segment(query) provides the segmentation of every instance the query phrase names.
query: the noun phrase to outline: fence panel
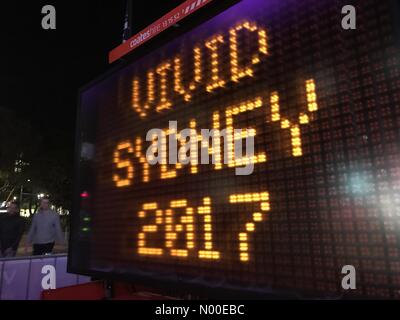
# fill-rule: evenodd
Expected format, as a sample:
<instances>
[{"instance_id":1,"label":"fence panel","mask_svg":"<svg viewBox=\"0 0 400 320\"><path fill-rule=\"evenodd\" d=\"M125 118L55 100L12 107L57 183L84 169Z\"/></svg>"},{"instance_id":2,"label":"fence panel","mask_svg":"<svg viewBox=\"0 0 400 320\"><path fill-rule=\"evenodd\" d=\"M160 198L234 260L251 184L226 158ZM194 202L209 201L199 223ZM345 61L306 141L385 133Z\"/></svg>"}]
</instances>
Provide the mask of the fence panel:
<instances>
[{"instance_id":1,"label":"fence panel","mask_svg":"<svg viewBox=\"0 0 400 320\"><path fill-rule=\"evenodd\" d=\"M67 255L50 255L52 256L30 257L0 260L0 300L39 300L41 293L44 289L52 289L65 287L78 284L86 283L90 281L90 277L80 276L73 274L67 273Z\"/></svg>"}]
</instances>

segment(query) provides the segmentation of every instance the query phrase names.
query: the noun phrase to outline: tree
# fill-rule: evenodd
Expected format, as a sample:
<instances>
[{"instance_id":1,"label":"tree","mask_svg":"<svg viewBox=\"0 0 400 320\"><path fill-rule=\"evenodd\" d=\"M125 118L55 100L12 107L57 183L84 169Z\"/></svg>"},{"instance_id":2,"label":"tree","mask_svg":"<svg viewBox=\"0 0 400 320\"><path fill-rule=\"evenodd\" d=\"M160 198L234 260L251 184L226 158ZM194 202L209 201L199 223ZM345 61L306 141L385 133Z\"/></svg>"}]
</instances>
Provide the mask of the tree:
<instances>
[{"instance_id":1,"label":"tree","mask_svg":"<svg viewBox=\"0 0 400 320\"><path fill-rule=\"evenodd\" d=\"M12 110L0 106L0 120L1 118L0 132L0 199L6 199L12 193L16 192L29 178L30 172L30 163L37 153L41 138L32 128L29 122L18 117ZM20 161L17 165L16 161Z\"/></svg>"},{"instance_id":2,"label":"tree","mask_svg":"<svg viewBox=\"0 0 400 320\"><path fill-rule=\"evenodd\" d=\"M73 145L61 145L47 141L39 134L39 130L35 130L30 122L20 118L11 110L4 108L0 108L0 119L2 119L0 130L0 201L5 200L10 194L19 197L21 188L25 194L32 194L32 196L25 197L26 203L34 212L37 193L43 193L50 194L52 203L67 209L71 209L71 204L72 192L71 188L72 164L71 158ZM16 161L20 161L18 165L16 167Z\"/></svg>"}]
</instances>

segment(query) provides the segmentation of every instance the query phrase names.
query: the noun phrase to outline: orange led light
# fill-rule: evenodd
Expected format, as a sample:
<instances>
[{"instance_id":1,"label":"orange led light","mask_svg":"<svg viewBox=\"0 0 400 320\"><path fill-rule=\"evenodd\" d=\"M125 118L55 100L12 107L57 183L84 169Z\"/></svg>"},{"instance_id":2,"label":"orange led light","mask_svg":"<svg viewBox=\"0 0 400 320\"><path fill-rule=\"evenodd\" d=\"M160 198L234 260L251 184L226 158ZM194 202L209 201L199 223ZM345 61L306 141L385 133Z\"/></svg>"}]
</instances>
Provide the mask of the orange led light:
<instances>
[{"instance_id":1,"label":"orange led light","mask_svg":"<svg viewBox=\"0 0 400 320\"><path fill-rule=\"evenodd\" d=\"M170 252L171 256L182 257L187 257L188 255L188 250L182 249L171 249Z\"/></svg>"},{"instance_id":2,"label":"orange led light","mask_svg":"<svg viewBox=\"0 0 400 320\"><path fill-rule=\"evenodd\" d=\"M247 252L241 252L240 255L240 260L244 262L250 261L249 260L249 256Z\"/></svg>"},{"instance_id":3,"label":"orange led light","mask_svg":"<svg viewBox=\"0 0 400 320\"><path fill-rule=\"evenodd\" d=\"M247 241L248 237L247 233L240 233L239 235L239 239L242 243L243 242Z\"/></svg>"},{"instance_id":4,"label":"orange led light","mask_svg":"<svg viewBox=\"0 0 400 320\"><path fill-rule=\"evenodd\" d=\"M258 97L247 101L239 105L228 107L225 113L226 115L226 141L227 145L228 167L233 167L242 166L251 163L261 163L267 161L267 157L265 153L261 153L250 158L248 157L242 157L235 160L234 149L234 141L256 135L256 129L243 129L241 135L234 136L234 132L233 119L236 115L262 107L262 99Z\"/></svg>"},{"instance_id":5,"label":"orange led light","mask_svg":"<svg viewBox=\"0 0 400 320\"><path fill-rule=\"evenodd\" d=\"M163 136L161 143L162 144L161 159L161 176L160 174L161 179L167 179L176 178L177 176L177 171L173 169L168 169L167 159L168 159L167 153L168 153L167 143L168 135L172 133L166 130L164 131L167 131L167 134ZM178 168L178 166L175 167Z\"/></svg>"},{"instance_id":6,"label":"orange led light","mask_svg":"<svg viewBox=\"0 0 400 320\"><path fill-rule=\"evenodd\" d=\"M156 111L159 112L164 111L162 110L168 109L172 106L172 102L168 99L167 94L167 78L168 72L171 68L171 64L168 62L164 63L163 63L157 68L156 72L160 77L160 100L157 106L156 107Z\"/></svg>"},{"instance_id":7,"label":"orange led light","mask_svg":"<svg viewBox=\"0 0 400 320\"><path fill-rule=\"evenodd\" d=\"M166 247L171 249L169 251L171 256L178 257L187 257L189 254L189 250L194 248L194 242L195 238L193 225L194 221L193 215L194 211L192 207L187 207L187 199L183 199L179 200L174 200L170 202L170 207L175 209L176 208L185 208L185 215L180 218L180 224L173 225L173 214L176 212L172 209L165 210L168 217L166 219L166 230L169 231L166 235ZM178 237L178 233L185 233L186 241L186 249L180 249L174 248L174 244Z\"/></svg>"},{"instance_id":8,"label":"orange led light","mask_svg":"<svg viewBox=\"0 0 400 320\"><path fill-rule=\"evenodd\" d=\"M316 91L316 87L314 79L310 79L306 81L306 87L307 99L308 111L310 112L314 112L318 110L317 98Z\"/></svg>"},{"instance_id":9,"label":"orange led light","mask_svg":"<svg viewBox=\"0 0 400 320\"><path fill-rule=\"evenodd\" d=\"M135 111L139 114L139 116L143 118L147 116L147 110L150 109L151 104L154 102L154 72L150 71L147 75L148 82L147 83L147 98L146 102L141 105L140 98L140 81L136 78L133 79L132 90L132 106Z\"/></svg>"},{"instance_id":10,"label":"orange led light","mask_svg":"<svg viewBox=\"0 0 400 320\"><path fill-rule=\"evenodd\" d=\"M134 169L131 161L129 160L122 160L121 157L121 151L125 149L127 153L130 154L134 152L133 147L130 142L123 142L119 144L118 145L115 152L114 153L114 157L113 161L117 168L118 169L126 169L126 174L124 178L121 178L118 174L114 174L113 177L113 182L114 180L116 186L120 188L130 186L132 183L133 178L134 174Z\"/></svg>"},{"instance_id":11,"label":"orange led light","mask_svg":"<svg viewBox=\"0 0 400 320\"><path fill-rule=\"evenodd\" d=\"M157 209L158 206L157 203L148 203L143 205L143 210L153 210Z\"/></svg>"},{"instance_id":12,"label":"orange led light","mask_svg":"<svg viewBox=\"0 0 400 320\"><path fill-rule=\"evenodd\" d=\"M253 66L241 67L239 65L238 45L237 40L238 36L238 32L242 30L247 30L251 32L255 32L258 31L258 46L259 44L258 52L252 56L251 64L254 65L260 62L260 53L266 55L268 54L267 38L267 34L265 30L260 30L255 23L251 23L246 21L230 29L230 45L231 77L232 81L237 82L242 78L247 76L254 77L254 71L252 67Z\"/></svg>"},{"instance_id":13,"label":"orange led light","mask_svg":"<svg viewBox=\"0 0 400 320\"><path fill-rule=\"evenodd\" d=\"M153 255L151 256L158 255L163 255L163 249L159 248L147 248L139 247L138 249L138 253L141 255Z\"/></svg>"},{"instance_id":14,"label":"orange led light","mask_svg":"<svg viewBox=\"0 0 400 320\"><path fill-rule=\"evenodd\" d=\"M224 87L226 82L220 78L219 57L218 51L219 47L219 44L224 43L224 40L222 35L216 35L206 42L205 45L211 52L211 82L207 84L206 89L208 92L212 92L214 90L219 87Z\"/></svg>"},{"instance_id":15,"label":"orange led light","mask_svg":"<svg viewBox=\"0 0 400 320\"><path fill-rule=\"evenodd\" d=\"M220 259L220 252L213 250L212 233L212 226L211 221L212 223L211 208L211 198L207 197L203 199L203 206L198 207L197 210L198 214L203 215L204 219L204 238L205 242L204 246L205 250L199 250L198 255L199 259L212 259L216 260Z\"/></svg>"},{"instance_id":16,"label":"orange led light","mask_svg":"<svg viewBox=\"0 0 400 320\"><path fill-rule=\"evenodd\" d=\"M193 174L197 174L198 172L198 143L196 127L196 122L193 118L190 122L190 140L191 148L190 153L191 173ZM201 136L200 139L201 141Z\"/></svg>"},{"instance_id":17,"label":"orange led light","mask_svg":"<svg viewBox=\"0 0 400 320\"><path fill-rule=\"evenodd\" d=\"M202 79L201 68L201 50L199 47L195 47L193 51L194 51L194 81L191 82L187 88L182 84L181 59L179 56L174 59L174 87L175 91L183 96L185 101L188 102L192 99L192 95L191 91L195 90Z\"/></svg>"},{"instance_id":18,"label":"orange led light","mask_svg":"<svg viewBox=\"0 0 400 320\"><path fill-rule=\"evenodd\" d=\"M303 153L302 148L302 143L300 125L309 124L310 118L308 114L304 113L300 113L299 118L299 123L292 123L287 119L282 117L280 113L279 96L278 92L273 92L270 97L271 113L271 119L273 122L280 121L280 125L282 129L290 129L292 151L292 155L296 157L302 156ZM317 97L316 92L316 88L314 79L306 80L306 88L307 108L308 112L314 112L318 110Z\"/></svg>"},{"instance_id":19,"label":"orange led light","mask_svg":"<svg viewBox=\"0 0 400 320\"><path fill-rule=\"evenodd\" d=\"M138 217L142 219L146 217L147 211L155 211L156 218L155 220L155 224L147 225L142 226L142 230L138 235L138 255L163 255L163 248L152 248L146 247L146 235L150 233L154 233L158 232L158 225L163 224L162 211L158 209L158 204L154 202L152 203L146 203L141 207L144 209L138 212Z\"/></svg>"},{"instance_id":20,"label":"orange led light","mask_svg":"<svg viewBox=\"0 0 400 320\"><path fill-rule=\"evenodd\" d=\"M248 252L249 248L249 233L255 231L255 222L260 222L264 220L264 214L261 212L254 212L252 215L252 221L245 224L245 232L240 232L238 237L239 239L239 250L240 252L239 257L241 261L245 262L249 261L249 256ZM260 192L262 193L257 193L235 194L229 196L229 202L233 204L243 203L260 202L261 211L266 212L270 210L269 196L269 192Z\"/></svg>"},{"instance_id":21,"label":"orange led light","mask_svg":"<svg viewBox=\"0 0 400 320\"><path fill-rule=\"evenodd\" d=\"M138 158L143 167L143 171L142 180L144 182L149 182L150 180L149 164L146 159L142 152L142 141L140 137L136 138L136 143L135 154L136 158Z\"/></svg>"},{"instance_id":22,"label":"orange led light","mask_svg":"<svg viewBox=\"0 0 400 320\"><path fill-rule=\"evenodd\" d=\"M253 220L256 222L262 221L262 213L256 212L258 213L253 213Z\"/></svg>"},{"instance_id":23,"label":"orange led light","mask_svg":"<svg viewBox=\"0 0 400 320\"><path fill-rule=\"evenodd\" d=\"M214 251L200 250L198 256L200 259L215 260L219 260L220 258L220 253L218 251Z\"/></svg>"},{"instance_id":24,"label":"orange led light","mask_svg":"<svg viewBox=\"0 0 400 320\"><path fill-rule=\"evenodd\" d=\"M171 209L172 208L179 208L186 207L187 205L187 200L183 199L181 200L175 200L170 202Z\"/></svg>"}]
</instances>

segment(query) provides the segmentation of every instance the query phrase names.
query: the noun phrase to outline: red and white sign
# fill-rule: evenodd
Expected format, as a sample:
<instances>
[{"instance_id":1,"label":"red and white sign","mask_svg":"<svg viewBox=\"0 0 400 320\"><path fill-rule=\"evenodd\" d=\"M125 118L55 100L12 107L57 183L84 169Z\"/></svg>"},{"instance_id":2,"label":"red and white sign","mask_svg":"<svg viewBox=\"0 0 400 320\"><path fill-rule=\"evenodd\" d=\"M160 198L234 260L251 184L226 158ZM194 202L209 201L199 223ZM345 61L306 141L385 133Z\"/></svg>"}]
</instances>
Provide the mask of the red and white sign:
<instances>
[{"instance_id":1,"label":"red and white sign","mask_svg":"<svg viewBox=\"0 0 400 320\"><path fill-rule=\"evenodd\" d=\"M132 37L124 43L112 50L109 54L109 63L112 63L117 60L129 53L158 34L162 32L198 10L199 9L214 0L188 0L168 13L146 28L137 34Z\"/></svg>"}]
</instances>

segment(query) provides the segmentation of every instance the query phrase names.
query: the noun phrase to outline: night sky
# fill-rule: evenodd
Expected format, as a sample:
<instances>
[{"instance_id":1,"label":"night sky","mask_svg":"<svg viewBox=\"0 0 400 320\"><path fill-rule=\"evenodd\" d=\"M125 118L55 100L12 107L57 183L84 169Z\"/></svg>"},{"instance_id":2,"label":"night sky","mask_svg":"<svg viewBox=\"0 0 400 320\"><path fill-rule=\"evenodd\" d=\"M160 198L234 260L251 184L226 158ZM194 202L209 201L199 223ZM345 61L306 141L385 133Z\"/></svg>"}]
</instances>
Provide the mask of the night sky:
<instances>
[{"instance_id":1,"label":"night sky","mask_svg":"<svg viewBox=\"0 0 400 320\"><path fill-rule=\"evenodd\" d=\"M0 106L16 110L19 115L31 121L36 129L42 131L50 146L59 144L69 148L73 143L74 129L78 89L101 74L109 68L107 61L108 52L121 43L126 4L125 0L77 1L22 1L5 2L1 5L0 26L1 49L0 70ZM140 30L160 16L184 1L159 1L143 2L133 7L133 32ZM42 30L41 25L41 8L47 4L55 5L57 12L57 30Z\"/></svg>"},{"instance_id":2,"label":"night sky","mask_svg":"<svg viewBox=\"0 0 400 320\"><path fill-rule=\"evenodd\" d=\"M45 156L51 157L55 149L67 162L68 172L72 170L78 89L103 73L110 68L107 60L109 51L121 43L126 5L126 0L68 1L55 0L47 1L35 0L33 1L8 1L1 4L0 13L0 37L1 41L0 62L0 108L13 110L19 118L29 122L35 131L41 135L44 142L41 147L41 153ZM180 0L147 1L134 2L132 32L136 33L184 1ZM41 26L42 15L41 10L45 4L54 5L57 11L57 30L43 30ZM2 136L0 140L10 138Z\"/></svg>"}]
</instances>

